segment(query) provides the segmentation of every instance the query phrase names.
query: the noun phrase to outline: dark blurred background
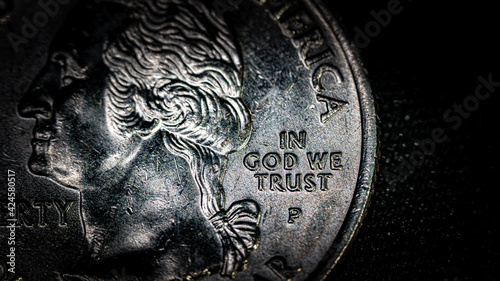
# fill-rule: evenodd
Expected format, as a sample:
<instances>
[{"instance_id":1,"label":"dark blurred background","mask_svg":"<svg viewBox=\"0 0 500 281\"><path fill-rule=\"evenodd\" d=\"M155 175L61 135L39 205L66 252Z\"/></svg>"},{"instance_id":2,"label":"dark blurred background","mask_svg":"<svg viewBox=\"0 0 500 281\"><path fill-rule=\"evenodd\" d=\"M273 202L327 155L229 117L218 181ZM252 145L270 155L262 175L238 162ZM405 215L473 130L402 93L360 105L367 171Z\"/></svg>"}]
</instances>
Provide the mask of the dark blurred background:
<instances>
[{"instance_id":1,"label":"dark blurred background","mask_svg":"<svg viewBox=\"0 0 500 281\"><path fill-rule=\"evenodd\" d=\"M473 97L479 84L478 76L500 83L499 53L500 49L498 11L492 3L477 1L464 2L403 0L399 1L380 0L364 1L327 1L328 6L340 21L349 36L356 43L365 66L378 107L381 147L380 170L369 210L356 239L331 274L329 280L437 280L441 281L482 280L500 280L499 214L500 208L497 197L499 184L493 179L498 168L497 151L500 144L496 132L498 128L498 96L500 88L483 101ZM397 14L392 14L389 22L388 17L376 28L376 14L382 15L384 10L399 2ZM447 139L444 143L435 143L435 149L423 140L431 139L434 129L442 129ZM422 156L422 144L427 144L428 155ZM369 40L362 40L359 30L363 31Z\"/></svg>"}]
</instances>

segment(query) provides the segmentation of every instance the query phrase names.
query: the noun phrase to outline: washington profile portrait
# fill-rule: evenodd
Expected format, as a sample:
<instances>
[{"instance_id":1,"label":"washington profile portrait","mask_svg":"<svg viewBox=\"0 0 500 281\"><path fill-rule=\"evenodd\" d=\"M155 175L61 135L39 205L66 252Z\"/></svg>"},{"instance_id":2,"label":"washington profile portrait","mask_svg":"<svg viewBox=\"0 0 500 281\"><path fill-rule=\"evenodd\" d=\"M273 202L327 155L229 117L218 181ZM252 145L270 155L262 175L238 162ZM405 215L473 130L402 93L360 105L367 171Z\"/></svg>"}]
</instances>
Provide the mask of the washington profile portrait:
<instances>
[{"instance_id":1,"label":"washington profile portrait","mask_svg":"<svg viewBox=\"0 0 500 281\"><path fill-rule=\"evenodd\" d=\"M111 279L109 269L126 267L128 274L142 280L180 280L211 275L234 276L244 268L250 253L257 248L259 238L260 208L256 202L243 198L235 202L226 202L223 183L228 155L244 147L249 140L252 130L250 113L242 99L243 62L231 30L222 15L216 13L210 2L194 0L93 0L77 2L53 40L49 50L47 62L19 104L18 111L21 117L36 120L31 146L33 150L28 166L32 174L44 177L80 193L82 226L85 234L85 253L70 272L60 272L60 280L106 280Z\"/></svg>"}]
</instances>

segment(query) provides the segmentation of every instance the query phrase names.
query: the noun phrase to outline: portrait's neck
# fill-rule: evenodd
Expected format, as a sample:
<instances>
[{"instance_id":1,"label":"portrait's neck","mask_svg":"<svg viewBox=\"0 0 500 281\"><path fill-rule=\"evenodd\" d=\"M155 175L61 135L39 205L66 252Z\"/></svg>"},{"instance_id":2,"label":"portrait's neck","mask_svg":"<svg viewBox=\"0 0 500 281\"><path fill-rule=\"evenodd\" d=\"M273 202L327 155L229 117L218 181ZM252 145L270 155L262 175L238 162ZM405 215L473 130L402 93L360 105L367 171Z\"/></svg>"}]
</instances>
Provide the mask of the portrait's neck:
<instances>
[{"instance_id":1,"label":"portrait's neck","mask_svg":"<svg viewBox=\"0 0 500 281\"><path fill-rule=\"evenodd\" d=\"M102 261L119 256L159 254L169 261L168 268L160 271L175 274L190 268L206 268L208 260L213 266L213 260L221 260L220 244L212 225L201 213L199 202L199 192L192 178L188 164L181 158L157 149L153 153L148 149L141 149L130 164L119 171L112 171L100 177L99 185L81 190L81 201L82 219L85 226L85 236L92 259ZM198 246L202 242L209 245L201 250ZM150 143L144 147L156 146L161 144ZM206 257L198 260L192 257ZM185 264L186 259L190 261L190 265Z\"/></svg>"},{"instance_id":2,"label":"portrait's neck","mask_svg":"<svg viewBox=\"0 0 500 281\"><path fill-rule=\"evenodd\" d=\"M145 224L141 221L146 218L156 221L161 221L161 215L168 211L169 206L167 181L162 174L153 173L158 167L153 166L160 165L158 157L153 155L145 155L142 151L136 156L136 160L128 164L129 167L122 167L111 170L99 176L95 185L81 191L81 205L86 237L90 251L95 258L105 258L109 256L115 256L132 250L139 251L152 248L161 234L155 225Z\"/></svg>"}]
</instances>

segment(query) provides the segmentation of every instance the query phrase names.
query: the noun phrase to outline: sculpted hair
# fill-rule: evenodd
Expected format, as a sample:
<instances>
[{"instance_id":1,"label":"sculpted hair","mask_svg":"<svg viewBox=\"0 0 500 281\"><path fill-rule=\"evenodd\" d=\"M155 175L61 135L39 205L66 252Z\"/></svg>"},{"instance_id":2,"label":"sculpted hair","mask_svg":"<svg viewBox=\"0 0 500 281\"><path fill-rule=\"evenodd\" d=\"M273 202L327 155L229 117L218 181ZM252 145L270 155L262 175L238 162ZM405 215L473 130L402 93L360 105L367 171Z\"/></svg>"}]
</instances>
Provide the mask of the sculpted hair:
<instances>
[{"instance_id":1,"label":"sculpted hair","mask_svg":"<svg viewBox=\"0 0 500 281\"><path fill-rule=\"evenodd\" d=\"M124 137L142 133L143 128L155 128L161 132L165 146L170 152L187 160L201 196L200 205L202 213L212 224L222 241L224 261L220 273L224 275L233 275L243 267L249 253L257 246L259 217L260 213L257 203L248 200L236 202L226 209L222 183L227 155L245 145L249 138L251 129L249 112L241 100L241 61L229 29L222 18L200 1L190 0L168 0L144 1L108 0L131 8L130 22L108 40L103 56L104 61L112 73L108 80L110 90L106 97L107 110L110 121L108 125Z\"/></svg>"}]
</instances>

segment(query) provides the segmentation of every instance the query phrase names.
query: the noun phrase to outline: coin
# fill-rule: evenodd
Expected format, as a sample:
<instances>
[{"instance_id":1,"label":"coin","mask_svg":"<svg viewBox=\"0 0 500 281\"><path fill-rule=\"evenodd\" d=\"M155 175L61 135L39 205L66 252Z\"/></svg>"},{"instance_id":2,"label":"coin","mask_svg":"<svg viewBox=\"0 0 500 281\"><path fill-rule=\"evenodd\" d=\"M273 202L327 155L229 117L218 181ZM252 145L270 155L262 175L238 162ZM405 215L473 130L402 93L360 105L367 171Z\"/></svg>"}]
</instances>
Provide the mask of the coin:
<instances>
[{"instance_id":1,"label":"coin","mask_svg":"<svg viewBox=\"0 0 500 281\"><path fill-rule=\"evenodd\" d=\"M2 64L2 179L0 218L0 273L5 280L221 280L229 277L239 280L322 280L342 255L358 228L372 191L377 149L375 115L371 93L359 59L334 19L318 1L255 0L251 1L151 0L98 0L74 2L67 0L36 1L24 11L21 4L2 14L2 51L6 59Z\"/></svg>"}]
</instances>

